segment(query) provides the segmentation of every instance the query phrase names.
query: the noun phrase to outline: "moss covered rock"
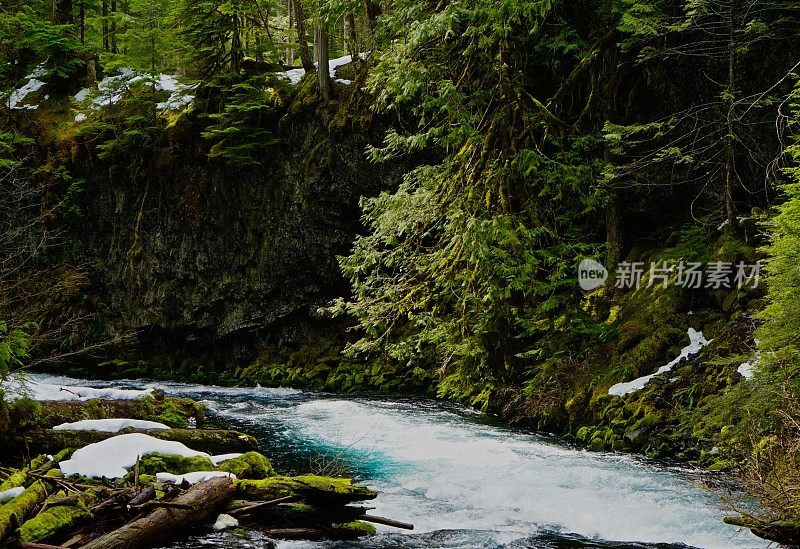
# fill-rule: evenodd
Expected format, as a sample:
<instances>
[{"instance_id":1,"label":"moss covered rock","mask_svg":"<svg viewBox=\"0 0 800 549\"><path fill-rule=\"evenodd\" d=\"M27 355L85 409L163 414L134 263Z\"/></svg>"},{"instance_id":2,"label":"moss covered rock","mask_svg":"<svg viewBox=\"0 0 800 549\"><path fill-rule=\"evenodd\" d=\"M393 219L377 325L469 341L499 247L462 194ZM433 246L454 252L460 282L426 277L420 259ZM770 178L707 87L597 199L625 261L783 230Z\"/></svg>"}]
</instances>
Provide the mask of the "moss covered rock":
<instances>
[{"instance_id":1,"label":"moss covered rock","mask_svg":"<svg viewBox=\"0 0 800 549\"><path fill-rule=\"evenodd\" d=\"M245 453L241 456L221 462L216 469L232 473L240 479L251 479L260 480L275 474L270 461L264 456L257 452L252 451Z\"/></svg>"},{"instance_id":2,"label":"moss covered rock","mask_svg":"<svg viewBox=\"0 0 800 549\"><path fill-rule=\"evenodd\" d=\"M160 472L167 472L175 474L184 474L199 471L211 471L216 469L209 458L198 456L187 457L176 455L172 455L155 453L142 457L140 464L140 473L153 475Z\"/></svg>"}]
</instances>

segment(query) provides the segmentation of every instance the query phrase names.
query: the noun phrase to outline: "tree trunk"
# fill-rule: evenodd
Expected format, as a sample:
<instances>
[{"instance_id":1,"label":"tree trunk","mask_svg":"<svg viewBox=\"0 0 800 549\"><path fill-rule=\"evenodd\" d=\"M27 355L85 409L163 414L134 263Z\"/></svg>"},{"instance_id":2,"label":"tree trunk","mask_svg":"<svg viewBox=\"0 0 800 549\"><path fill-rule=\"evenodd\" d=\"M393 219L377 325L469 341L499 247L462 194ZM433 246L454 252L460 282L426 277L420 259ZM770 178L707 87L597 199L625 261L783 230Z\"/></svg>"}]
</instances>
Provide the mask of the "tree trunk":
<instances>
[{"instance_id":1,"label":"tree trunk","mask_svg":"<svg viewBox=\"0 0 800 549\"><path fill-rule=\"evenodd\" d=\"M610 270L619 263L623 246L623 229L621 211L618 195L616 191L611 191L612 195L610 202L606 207L606 222L607 266Z\"/></svg>"},{"instance_id":2,"label":"tree trunk","mask_svg":"<svg viewBox=\"0 0 800 549\"><path fill-rule=\"evenodd\" d=\"M108 7L108 0L102 0L102 37L103 49L108 52L109 48L109 35L108 14L109 16Z\"/></svg>"},{"instance_id":3,"label":"tree trunk","mask_svg":"<svg viewBox=\"0 0 800 549\"><path fill-rule=\"evenodd\" d=\"M231 40L231 52L230 56L231 62L231 68L235 73L239 73L241 69L242 53L242 40L241 35L242 31L241 27L240 14L238 9L235 9L233 16L233 28Z\"/></svg>"},{"instance_id":4,"label":"tree trunk","mask_svg":"<svg viewBox=\"0 0 800 549\"><path fill-rule=\"evenodd\" d=\"M365 0L365 6L369 24L370 30L374 33L375 30L377 17L382 13L382 11L379 5L371 0Z\"/></svg>"},{"instance_id":5,"label":"tree trunk","mask_svg":"<svg viewBox=\"0 0 800 549\"><path fill-rule=\"evenodd\" d=\"M352 56L352 60L357 62L360 59L358 55L359 54L357 40L355 20L353 13L351 12L346 16L345 21L346 34L345 38L346 40L348 53Z\"/></svg>"},{"instance_id":6,"label":"tree trunk","mask_svg":"<svg viewBox=\"0 0 800 549\"><path fill-rule=\"evenodd\" d=\"M317 65L318 83L321 98L326 101L330 100L331 96L331 85L329 72L328 68L329 64L329 37L326 29L320 27L316 27L314 33L314 48L315 60Z\"/></svg>"},{"instance_id":7,"label":"tree trunk","mask_svg":"<svg viewBox=\"0 0 800 549\"><path fill-rule=\"evenodd\" d=\"M53 0L53 24L58 25L69 24L73 23L72 10L72 0Z\"/></svg>"},{"instance_id":8,"label":"tree trunk","mask_svg":"<svg viewBox=\"0 0 800 549\"><path fill-rule=\"evenodd\" d=\"M111 10L112 16L110 33L111 35L111 52L116 54L118 51L117 40L116 35L117 27L116 22L115 15L117 11L117 0L111 0Z\"/></svg>"},{"instance_id":9,"label":"tree trunk","mask_svg":"<svg viewBox=\"0 0 800 549\"><path fill-rule=\"evenodd\" d=\"M173 503L190 506L190 508L160 508L140 519L131 522L83 546L84 549L139 549L153 546L191 528L202 524L214 518L217 510L233 496L235 491L233 482L229 478L219 477L196 484L176 499Z\"/></svg>"},{"instance_id":10,"label":"tree trunk","mask_svg":"<svg viewBox=\"0 0 800 549\"><path fill-rule=\"evenodd\" d=\"M292 0L293 14L298 36L298 41L300 48L300 54L302 66L306 72L311 72L315 69L311 53L308 46L308 42L302 5L301 0Z\"/></svg>"},{"instance_id":11,"label":"tree trunk","mask_svg":"<svg viewBox=\"0 0 800 549\"><path fill-rule=\"evenodd\" d=\"M85 43L85 4L84 0L81 0L79 9L80 29L80 43L83 44Z\"/></svg>"},{"instance_id":12,"label":"tree trunk","mask_svg":"<svg viewBox=\"0 0 800 549\"><path fill-rule=\"evenodd\" d=\"M730 232L736 232L737 228L736 212L733 197L733 191L736 180L734 114L736 91L735 73L736 57L735 20L736 0L731 0L729 5L728 22L729 41L728 48L728 80L727 91L728 95L727 132L725 143L725 187L724 191L725 199L725 212L728 223L727 227Z\"/></svg>"}]
</instances>

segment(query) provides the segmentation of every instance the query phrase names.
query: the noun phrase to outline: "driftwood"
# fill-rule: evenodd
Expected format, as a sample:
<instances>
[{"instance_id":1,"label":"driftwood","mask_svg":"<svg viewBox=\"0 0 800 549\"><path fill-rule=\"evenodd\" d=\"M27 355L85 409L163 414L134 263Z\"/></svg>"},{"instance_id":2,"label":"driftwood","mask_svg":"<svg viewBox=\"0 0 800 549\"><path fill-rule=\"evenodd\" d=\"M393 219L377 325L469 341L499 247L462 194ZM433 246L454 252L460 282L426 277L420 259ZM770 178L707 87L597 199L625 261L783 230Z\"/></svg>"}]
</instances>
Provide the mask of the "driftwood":
<instances>
[{"instance_id":1,"label":"driftwood","mask_svg":"<svg viewBox=\"0 0 800 549\"><path fill-rule=\"evenodd\" d=\"M372 515L364 514L357 516L359 520L393 527L401 529L410 530L414 530L414 524L406 523L383 517Z\"/></svg>"},{"instance_id":2,"label":"driftwood","mask_svg":"<svg viewBox=\"0 0 800 549\"><path fill-rule=\"evenodd\" d=\"M100 537L83 546L86 549L134 549L145 548L172 537L186 530L210 520L215 514L217 509L233 496L235 489L231 479L220 477L196 484L176 499L174 503L189 505L186 509L160 508L140 519L133 521L110 533Z\"/></svg>"},{"instance_id":3,"label":"driftwood","mask_svg":"<svg viewBox=\"0 0 800 549\"><path fill-rule=\"evenodd\" d=\"M180 442L193 449L213 454L250 451L258 449L258 443L253 437L234 430L178 429L157 429L143 430L127 429L118 433L108 433L92 431L72 431L38 430L25 433L17 443L21 445L25 443L43 453L54 453L65 447L78 448L110 438L119 434L134 432L139 432L147 434L155 438Z\"/></svg>"}]
</instances>

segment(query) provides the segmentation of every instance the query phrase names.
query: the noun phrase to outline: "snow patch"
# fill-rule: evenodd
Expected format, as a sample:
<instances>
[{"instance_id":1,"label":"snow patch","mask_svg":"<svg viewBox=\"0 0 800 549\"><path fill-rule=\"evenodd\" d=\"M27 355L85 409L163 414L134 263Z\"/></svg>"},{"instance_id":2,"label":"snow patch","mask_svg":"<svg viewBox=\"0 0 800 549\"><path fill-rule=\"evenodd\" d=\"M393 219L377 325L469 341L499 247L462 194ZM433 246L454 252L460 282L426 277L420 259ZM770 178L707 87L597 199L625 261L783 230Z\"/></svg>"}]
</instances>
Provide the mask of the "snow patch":
<instances>
[{"instance_id":1,"label":"snow patch","mask_svg":"<svg viewBox=\"0 0 800 549\"><path fill-rule=\"evenodd\" d=\"M119 478L125 476L130 468L135 465L137 457L157 453L187 457L211 457L206 453L193 450L179 442L162 440L140 433L130 433L116 436L84 447L74 452L70 460L60 462L59 467L65 476L78 475L94 478Z\"/></svg>"},{"instance_id":2,"label":"snow patch","mask_svg":"<svg viewBox=\"0 0 800 549\"><path fill-rule=\"evenodd\" d=\"M221 531L226 529L238 527L239 523L237 519L227 514L220 514L217 519L213 526L213 530L217 531Z\"/></svg>"},{"instance_id":3,"label":"snow patch","mask_svg":"<svg viewBox=\"0 0 800 549\"><path fill-rule=\"evenodd\" d=\"M165 472L157 473L156 476L157 481L164 483L168 483L181 484L185 481L190 484L194 484L203 481L219 477L226 477L232 480L237 480L237 476L229 472L217 471L198 471L181 475L177 475Z\"/></svg>"},{"instance_id":4,"label":"snow patch","mask_svg":"<svg viewBox=\"0 0 800 549\"><path fill-rule=\"evenodd\" d=\"M243 455L242 453L230 453L228 454L224 454L211 456L211 462L216 466L225 461L239 457Z\"/></svg>"},{"instance_id":5,"label":"snow patch","mask_svg":"<svg viewBox=\"0 0 800 549\"><path fill-rule=\"evenodd\" d=\"M82 104L91 98L90 108L96 110L105 105L111 105L119 101L130 88L135 85L154 85L156 90L170 93L168 99L157 104L158 110L179 110L189 105L195 97L190 91L195 89L197 85L191 85L180 83L175 76L167 74L160 74L153 77L149 75L136 72L129 68L120 68L117 74L103 78L97 85L97 89L87 88L81 90L73 97L77 102Z\"/></svg>"},{"instance_id":6,"label":"snow patch","mask_svg":"<svg viewBox=\"0 0 800 549\"><path fill-rule=\"evenodd\" d=\"M118 432L127 428L142 429L170 429L167 425L158 422L123 418L109 418L111 419L87 420L60 424L53 427L52 430L71 430L88 431L111 432Z\"/></svg>"},{"instance_id":7,"label":"snow patch","mask_svg":"<svg viewBox=\"0 0 800 549\"><path fill-rule=\"evenodd\" d=\"M13 499L21 494L25 491L25 487L16 487L0 492L0 503L4 503Z\"/></svg>"},{"instance_id":8,"label":"snow patch","mask_svg":"<svg viewBox=\"0 0 800 549\"><path fill-rule=\"evenodd\" d=\"M352 55L347 55L335 59L329 60L329 75L337 81L344 84L351 84L353 81L341 79L336 79L336 71L340 67L352 62ZM298 68L285 71L285 77L294 85L298 84L306 72L304 68ZM370 52L361 52L358 55L361 60L366 60L368 57Z\"/></svg>"},{"instance_id":9,"label":"snow patch","mask_svg":"<svg viewBox=\"0 0 800 549\"><path fill-rule=\"evenodd\" d=\"M680 355L667 364L659 368L655 373L635 379L629 382L618 383L614 385L609 389L608 394L614 396L622 396L640 390L650 381L657 376L670 371L677 365L687 358L700 352L701 349L711 342L706 340L701 332L689 328L687 332L690 340L689 344L681 350Z\"/></svg>"},{"instance_id":10,"label":"snow patch","mask_svg":"<svg viewBox=\"0 0 800 549\"><path fill-rule=\"evenodd\" d=\"M738 367L737 372L742 375L745 379L749 380L753 378L754 374L754 369L753 365L749 362L745 362Z\"/></svg>"},{"instance_id":11,"label":"snow patch","mask_svg":"<svg viewBox=\"0 0 800 549\"><path fill-rule=\"evenodd\" d=\"M139 390L112 388L106 388L102 389L87 387L52 384L30 380L20 376L10 376L5 382L0 383L0 387L5 393L6 400L16 400L26 396L34 400L47 401L84 401L93 399L116 400L134 400L143 398L152 392L152 389Z\"/></svg>"}]
</instances>

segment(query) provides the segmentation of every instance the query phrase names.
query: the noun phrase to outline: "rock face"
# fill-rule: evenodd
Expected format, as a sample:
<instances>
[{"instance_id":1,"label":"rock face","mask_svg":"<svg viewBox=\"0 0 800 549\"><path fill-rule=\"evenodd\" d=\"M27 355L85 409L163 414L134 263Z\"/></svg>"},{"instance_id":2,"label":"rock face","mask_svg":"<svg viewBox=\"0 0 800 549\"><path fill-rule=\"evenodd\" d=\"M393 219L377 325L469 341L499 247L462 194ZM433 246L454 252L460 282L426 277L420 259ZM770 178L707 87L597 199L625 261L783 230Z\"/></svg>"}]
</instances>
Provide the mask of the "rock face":
<instances>
[{"instance_id":1,"label":"rock face","mask_svg":"<svg viewBox=\"0 0 800 549\"><path fill-rule=\"evenodd\" d=\"M156 161L155 178L132 178L130 165L90 170L88 221L85 241L102 263L96 275L115 323L124 329L160 334L190 342L224 338L245 338L283 322L307 318L315 308L347 290L335 257L347 252L360 225L359 197L395 187L407 167L370 164L364 153L367 143L378 141L377 132L342 130L331 133L319 112L309 111L283 122L277 131L283 141L266 152L258 167L245 167L207 161L194 120L181 120L169 133L170 142L161 148Z\"/></svg>"}]
</instances>

